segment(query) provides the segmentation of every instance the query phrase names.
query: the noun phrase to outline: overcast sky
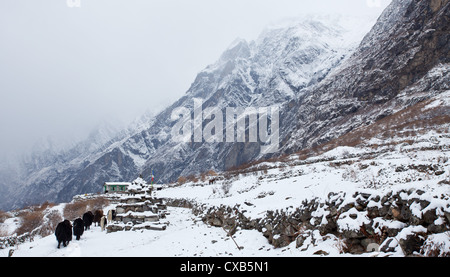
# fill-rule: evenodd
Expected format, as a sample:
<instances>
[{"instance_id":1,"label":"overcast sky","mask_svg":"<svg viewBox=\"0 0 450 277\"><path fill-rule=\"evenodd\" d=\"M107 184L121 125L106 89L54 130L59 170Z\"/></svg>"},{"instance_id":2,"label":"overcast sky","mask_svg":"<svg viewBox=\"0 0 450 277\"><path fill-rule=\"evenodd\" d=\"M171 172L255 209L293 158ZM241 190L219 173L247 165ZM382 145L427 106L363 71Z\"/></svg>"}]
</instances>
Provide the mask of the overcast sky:
<instances>
[{"instance_id":1,"label":"overcast sky","mask_svg":"<svg viewBox=\"0 0 450 277\"><path fill-rule=\"evenodd\" d=\"M158 111L176 100L187 91L198 72L216 61L229 44L238 37L250 40L255 39L265 26L287 17L298 17L305 13L380 14L391 0L176 0L80 0L81 7L69 8L66 0L0 0L0 154L27 150L37 139L51 137L60 140L82 139L95 126L104 120L128 122L147 111Z\"/></svg>"}]
</instances>

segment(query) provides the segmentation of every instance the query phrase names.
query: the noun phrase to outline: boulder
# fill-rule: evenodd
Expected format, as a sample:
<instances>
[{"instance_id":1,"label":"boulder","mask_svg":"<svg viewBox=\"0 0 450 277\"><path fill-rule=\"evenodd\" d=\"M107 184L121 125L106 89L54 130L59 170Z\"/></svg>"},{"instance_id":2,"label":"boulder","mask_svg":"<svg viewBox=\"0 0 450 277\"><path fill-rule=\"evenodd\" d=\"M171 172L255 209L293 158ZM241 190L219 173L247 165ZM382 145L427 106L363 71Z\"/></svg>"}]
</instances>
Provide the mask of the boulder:
<instances>
[{"instance_id":1,"label":"boulder","mask_svg":"<svg viewBox=\"0 0 450 277\"><path fill-rule=\"evenodd\" d=\"M407 235L405 239L403 239L403 238L399 240L399 244L401 247L405 256L409 256L413 255L416 251L418 253L425 240L424 236L420 233L415 233L417 234L413 234Z\"/></svg>"}]
</instances>

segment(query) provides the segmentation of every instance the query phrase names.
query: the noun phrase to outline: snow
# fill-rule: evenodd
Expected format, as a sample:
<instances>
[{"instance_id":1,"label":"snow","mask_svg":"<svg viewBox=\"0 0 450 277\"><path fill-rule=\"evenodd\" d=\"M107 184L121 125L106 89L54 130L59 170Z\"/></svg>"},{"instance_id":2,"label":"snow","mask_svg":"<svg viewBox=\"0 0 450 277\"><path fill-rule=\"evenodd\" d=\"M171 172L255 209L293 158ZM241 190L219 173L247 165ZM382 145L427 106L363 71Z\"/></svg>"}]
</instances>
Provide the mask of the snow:
<instances>
[{"instance_id":1,"label":"snow","mask_svg":"<svg viewBox=\"0 0 450 277\"><path fill-rule=\"evenodd\" d=\"M122 257L131 256L135 257L144 256L172 257L183 256L251 256L257 254L267 256L285 254L279 249L275 249L268 244L267 240L256 231L242 230L237 232L235 239L239 246L244 246L243 250L238 250L233 241L227 235L223 229L208 226L197 220L188 208L169 208L170 215L166 218L171 222L165 231L142 230L138 231L125 231L110 233L101 232L99 227L93 227L85 232L79 241L72 240L66 248L56 249L57 243L55 237L52 235L19 245L14 252L14 257L99 257L118 256ZM0 250L0 257L7 256L9 249ZM260 247L266 251L259 251Z\"/></svg>"},{"instance_id":2,"label":"snow","mask_svg":"<svg viewBox=\"0 0 450 277\"><path fill-rule=\"evenodd\" d=\"M439 250L436 256L440 257L445 255L443 254L446 253L450 252L450 232L448 231L443 233L430 235L425 242L424 253L428 254L433 251Z\"/></svg>"},{"instance_id":3,"label":"snow","mask_svg":"<svg viewBox=\"0 0 450 277\"><path fill-rule=\"evenodd\" d=\"M342 213L337 221L340 230L359 230L362 225L364 224L368 224L370 221L367 216L367 212L360 212L355 209L356 208L351 208L350 210L344 213ZM355 217L356 215L356 218L352 218Z\"/></svg>"},{"instance_id":4,"label":"snow","mask_svg":"<svg viewBox=\"0 0 450 277\"><path fill-rule=\"evenodd\" d=\"M406 201L413 200L410 208L412 215L422 219L424 212L435 209L438 216L434 223L440 226L446 213L450 213L450 190L447 184L438 182L448 180L449 170L449 139L444 135L430 131L415 138L415 142L407 147L398 146L387 152L383 146L374 149L369 145L358 147L338 147L308 160L301 160L295 155L283 161L268 162L258 165L257 170L218 180L213 184L191 182L176 186L165 186L153 194L159 198L182 199L207 207L236 206L250 219L263 218L268 211L283 210L288 214L301 207L303 202L315 199L321 204L325 201L337 201L336 209L355 202L355 195L367 195L368 207L381 207L379 199L389 194L395 194ZM33 241L20 244L15 248L14 256L161 256L165 257L188 256L284 256L308 256L326 253L331 256L351 255L341 254L345 243L342 239L330 234L321 236L318 230L306 230L304 234L305 240L298 249L295 241L285 247L275 249L258 230L246 230L238 229L233 238L239 246L245 247L239 250L224 229L207 225L189 209L168 207L169 213L163 221L167 228L162 231L145 229L110 233L101 232L100 227L93 227L82 236L80 241L73 240L67 248L56 249L57 242L53 234L42 238L36 237ZM384 227L401 230L396 236L383 242L393 248L396 252L384 253L380 252L359 254L363 256L404 255L397 242L411 234L426 233L427 229L422 226L409 226L397 220L374 218L375 233L381 234ZM370 221L366 211L359 211L355 206L338 216L337 224L340 231L354 232ZM446 233L429 235L423 250L432 253L438 244L444 250L450 246L450 236ZM320 205L312 213L313 219L326 223L328 212ZM10 217L2 224L2 228L12 233L19 223ZM437 175L415 168L432 164L445 173ZM62 214L64 203L50 208ZM0 249L0 256L7 256L9 249ZM141 184L146 182L138 178L134 183ZM422 203L427 203L427 207L421 207ZM400 139L393 137L391 142ZM113 205L104 209L112 209Z\"/></svg>"},{"instance_id":5,"label":"snow","mask_svg":"<svg viewBox=\"0 0 450 277\"><path fill-rule=\"evenodd\" d=\"M284 248L274 248L257 230L238 230L233 238L242 249L238 249L233 241L222 228L213 227L206 225L192 214L190 210L185 208L174 208L168 207L170 213L167 217L170 223L165 231L144 230L134 231L122 231L111 233L101 232L100 227L93 227L85 232L79 241L72 240L67 247L56 248L57 242L54 235L35 239L34 241L21 244L15 248L13 257L252 257L272 257L276 256L289 257L310 256L320 250L325 251L331 256L339 256L341 241L333 235L321 236L317 230L308 239L307 250L301 251L296 247L294 242ZM9 249L0 249L0 258L8 255ZM369 253L361 256L369 256Z\"/></svg>"},{"instance_id":6,"label":"snow","mask_svg":"<svg viewBox=\"0 0 450 277\"><path fill-rule=\"evenodd\" d=\"M447 90L439 95L436 100L432 101L431 102L431 103L427 105L422 109L425 110L432 109L441 106L450 106L450 90Z\"/></svg>"}]
</instances>

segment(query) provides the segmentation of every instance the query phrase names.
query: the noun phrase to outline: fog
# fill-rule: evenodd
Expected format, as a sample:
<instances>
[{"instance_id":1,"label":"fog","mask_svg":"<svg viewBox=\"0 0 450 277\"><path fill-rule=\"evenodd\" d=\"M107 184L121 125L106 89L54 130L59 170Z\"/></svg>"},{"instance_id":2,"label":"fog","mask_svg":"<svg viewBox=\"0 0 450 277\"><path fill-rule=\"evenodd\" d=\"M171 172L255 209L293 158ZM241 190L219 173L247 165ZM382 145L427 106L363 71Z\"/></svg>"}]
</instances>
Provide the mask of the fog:
<instances>
[{"instance_id":1,"label":"fog","mask_svg":"<svg viewBox=\"0 0 450 277\"><path fill-rule=\"evenodd\" d=\"M298 17L308 13L326 13L379 15L391 0L324 0L318 1L296 0L87 0L80 0L80 6L70 8L66 0L0 0L0 159L15 153L28 153L39 139L50 138L63 144L82 139L99 124L105 121L124 126L146 112L156 113L176 100L186 92L198 72L218 59L227 46L238 37L250 40L255 39L264 27L287 17Z\"/></svg>"}]
</instances>

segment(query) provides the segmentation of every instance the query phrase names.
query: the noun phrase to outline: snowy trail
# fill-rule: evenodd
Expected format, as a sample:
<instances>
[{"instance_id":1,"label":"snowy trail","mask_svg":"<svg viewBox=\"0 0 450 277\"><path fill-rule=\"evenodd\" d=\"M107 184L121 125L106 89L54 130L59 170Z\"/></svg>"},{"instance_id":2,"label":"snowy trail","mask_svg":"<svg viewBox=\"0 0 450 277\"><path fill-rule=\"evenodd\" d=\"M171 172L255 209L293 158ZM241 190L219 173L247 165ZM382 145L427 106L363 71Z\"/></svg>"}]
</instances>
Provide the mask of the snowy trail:
<instances>
[{"instance_id":1,"label":"snowy trail","mask_svg":"<svg viewBox=\"0 0 450 277\"><path fill-rule=\"evenodd\" d=\"M73 239L67 247L56 248L57 244L55 237L52 235L19 245L14 252L13 257L80 257L137 256L180 257L251 256L272 256L281 254L281 250L273 248L261 234L254 230L244 230L236 232L235 241L245 248L239 251L233 241L228 237L223 229L206 225L192 214L190 209L169 207L170 215L166 216L170 224L165 231L144 230L140 231L126 231L111 233L101 232L99 227L92 226L90 230L85 231L79 242ZM2 249L0 253L1 258L7 256L9 249ZM288 251L284 250L282 255L286 256Z\"/></svg>"}]
</instances>

